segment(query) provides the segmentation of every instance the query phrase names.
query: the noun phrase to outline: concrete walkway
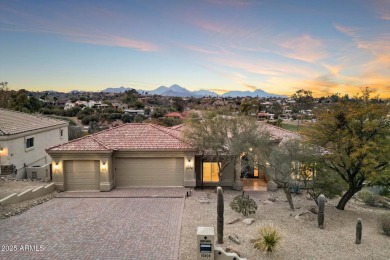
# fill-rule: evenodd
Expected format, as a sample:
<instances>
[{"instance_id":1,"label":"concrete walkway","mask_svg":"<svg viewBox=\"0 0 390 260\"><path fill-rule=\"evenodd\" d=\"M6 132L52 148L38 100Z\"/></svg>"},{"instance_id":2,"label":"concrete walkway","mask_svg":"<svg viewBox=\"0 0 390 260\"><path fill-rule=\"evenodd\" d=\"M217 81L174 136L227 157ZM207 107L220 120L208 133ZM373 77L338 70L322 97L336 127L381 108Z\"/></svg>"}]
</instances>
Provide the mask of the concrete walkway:
<instances>
[{"instance_id":1,"label":"concrete walkway","mask_svg":"<svg viewBox=\"0 0 390 260\"><path fill-rule=\"evenodd\" d=\"M178 254L181 223L185 197L166 198L162 197L176 193L160 193L158 198L152 197L112 197L56 198L35 207L20 215L0 220L0 259L151 259L178 259ZM135 194L147 194L152 190L147 191L137 190ZM114 190L115 195L126 193L126 191ZM149 194L156 195L156 191ZM128 192L127 196L133 193Z\"/></svg>"}]
</instances>

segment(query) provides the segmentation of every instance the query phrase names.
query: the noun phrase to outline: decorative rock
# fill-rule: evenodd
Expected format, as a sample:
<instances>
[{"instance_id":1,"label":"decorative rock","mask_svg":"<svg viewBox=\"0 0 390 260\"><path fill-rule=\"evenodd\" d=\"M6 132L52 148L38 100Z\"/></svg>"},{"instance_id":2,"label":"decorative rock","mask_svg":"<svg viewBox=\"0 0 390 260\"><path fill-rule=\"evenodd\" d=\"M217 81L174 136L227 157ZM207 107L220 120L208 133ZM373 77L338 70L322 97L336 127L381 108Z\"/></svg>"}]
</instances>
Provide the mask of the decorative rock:
<instances>
[{"instance_id":1,"label":"decorative rock","mask_svg":"<svg viewBox=\"0 0 390 260\"><path fill-rule=\"evenodd\" d=\"M241 220L238 218L236 219L235 219L227 223L228 224L233 224L238 222Z\"/></svg>"},{"instance_id":2,"label":"decorative rock","mask_svg":"<svg viewBox=\"0 0 390 260\"><path fill-rule=\"evenodd\" d=\"M315 214L318 214L318 207L314 206L311 206L308 210L311 212Z\"/></svg>"},{"instance_id":3,"label":"decorative rock","mask_svg":"<svg viewBox=\"0 0 390 260\"><path fill-rule=\"evenodd\" d=\"M261 203L265 204L273 204L273 202L268 200L266 200Z\"/></svg>"},{"instance_id":4,"label":"decorative rock","mask_svg":"<svg viewBox=\"0 0 390 260\"><path fill-rule=\"evenodd\" d=\"M235 234L231 235L229 235L228 238L232 241L237 244L240 244L240 242L237 235Z\"/></svg>"},{"instance_id":5,"label":"decorative rock","mask_svg":"<svg viewBox=\"0 0 390 260\"><path fill-rule=\"evenodd\" d=\"M278 188L277 184L273 181L272 180L268 182L267 185L267 191L276 191Z\"/></svg>"},{"instance_id":6,"label":"decorative rock","mask_svg":"<svg viewBox=\"0 0 390 260\"><path fill-rule=\"evenodd\" d=\"M249 225L251 225L254 221L254 219L252 218L249 218L242 220L242 223Z\"/></svg>"},{"instance_id":7,"label":"decorative rock","mask_svg":"<svg viewBox=\"0 0 390 260\"><path fill-rule=\"evenodd\" d=\"M225 250L225 252L232 253L236 253L240 258L241 254L237 249L236 249L232 247L227 247Z\"/></svg>"},{"instance_id":8,"label":"decorative rock","mask_svg":"<svg viewBox=\"0 0 390 260\"><path fill-rule=\"evenodd\" d=\"M311 212L307 210L306 210L303 212L298 214L294 217L296 220L307 221L314 221L315 219L315 215Z\"/></svg>"},{"instance_id":9,"label":"decorative rock","mask_svg":"<svg viewBox=\"0 0 390 260\"><path fill-rule=\"evenodd\" d=\"M268 201L275 202L276 200L276 198L274 194L270 194L269 199L268 197Z\"/></svg>"}]
</instances>

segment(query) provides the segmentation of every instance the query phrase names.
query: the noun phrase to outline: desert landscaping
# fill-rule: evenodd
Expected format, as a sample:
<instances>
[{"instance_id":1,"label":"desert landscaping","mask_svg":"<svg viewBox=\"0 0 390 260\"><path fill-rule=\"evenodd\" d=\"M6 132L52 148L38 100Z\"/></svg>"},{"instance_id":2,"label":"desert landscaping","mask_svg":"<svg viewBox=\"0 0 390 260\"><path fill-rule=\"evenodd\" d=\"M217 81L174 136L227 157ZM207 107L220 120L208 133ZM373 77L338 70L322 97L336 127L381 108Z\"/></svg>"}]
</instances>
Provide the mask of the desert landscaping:
<instances>
[{"instance_id":1,"label":"desert landscaping","mask_svg":"<svg viewBox=\"0 0 390 260\"><path fill-rule=\"evenodd\" d=\"M388 259L390 254L390 237L384 235L379 225L379 215L390 210L381 208L371 207L355 199L349 201L344 211L335 208L337 199L327 201L325 208L325 229L319 229L317 223L317 214L310 212L317 208L314 201L306 198L303 193L293 197L296 210L290 211L282 189L275 192L257 191L248 191L247 194L256 201L258 208L255 214L245 217L241 214L234 212L228 205L233 198L241 193L227 188L224 192L224 243L220 246L226 250L228 248L237 252L243 257L250 259ZM182 224L179 259L195 259L196 247L196 231L198 226L207 226L214 227L216 236L217 215L216 189L194 190L191 196L186 198ZM277 251L270 254L260 252L254 249L251 240L257 237L257 228L265 224L273 224L281 234L282 239ZM361 244L355 244L357 218L362 218L363 232ZM253 224L247 225L241 221L247 218L253 218ZM238 237L240 245L234 242L227 237Z\"/></svg>"}]
</instances>

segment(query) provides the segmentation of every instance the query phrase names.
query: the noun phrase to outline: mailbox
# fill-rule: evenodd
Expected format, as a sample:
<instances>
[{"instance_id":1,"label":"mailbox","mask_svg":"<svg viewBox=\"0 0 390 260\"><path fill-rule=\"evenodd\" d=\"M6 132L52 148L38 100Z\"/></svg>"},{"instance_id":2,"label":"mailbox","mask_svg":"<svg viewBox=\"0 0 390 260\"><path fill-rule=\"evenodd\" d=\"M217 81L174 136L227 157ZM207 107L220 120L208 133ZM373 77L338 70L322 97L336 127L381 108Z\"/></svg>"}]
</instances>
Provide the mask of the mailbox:
<instances>
[{"instance_id":1,"label":"mailbox","mask_svg":"<svg viewBox=\"0 0 390 260\"><path fill-rule=\"evenodd\" d=\"M197 260L202 260L207 259L214 260L214 251L213 247L214 241L214 228L212 227L198 227L197 230Z\"/></svg>"},{"instance_id":2,"label":"mailbox","mask_svg":"<svg viewBox=\"0 0 390 260\"><path fill-rule=\"evenodd\" d=\"M245 258L240 258L237 254L233 253L228 253L224 251L221 247L214 247L214 227L198 227L197 232L197 260L203 260L207 259L216 260L248 260Z\"/></svg>"}]
</instances>

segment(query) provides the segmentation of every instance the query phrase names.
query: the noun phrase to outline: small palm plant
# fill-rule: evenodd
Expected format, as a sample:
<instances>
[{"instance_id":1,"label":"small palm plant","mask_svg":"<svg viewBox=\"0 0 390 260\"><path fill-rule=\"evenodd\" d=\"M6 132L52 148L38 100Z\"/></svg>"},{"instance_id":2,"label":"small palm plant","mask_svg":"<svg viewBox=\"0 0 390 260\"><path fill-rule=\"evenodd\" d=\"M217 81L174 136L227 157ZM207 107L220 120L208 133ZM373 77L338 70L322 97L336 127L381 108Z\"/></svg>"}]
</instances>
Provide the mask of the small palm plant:
<instances>
[{"instance_id":1,"label":"small palm plant","mask_svg":"<svg viewBox=\"0 0 390 260\"><path fill-rule=\"evenodd\" d=\"M277 230L271 223L270 225L266 225L259 228L258 231L259 235L254 241L254 248L260 251L270 253L274 252L277 248L282 238L282 237Z\"/></svg>"}]
</instances>

